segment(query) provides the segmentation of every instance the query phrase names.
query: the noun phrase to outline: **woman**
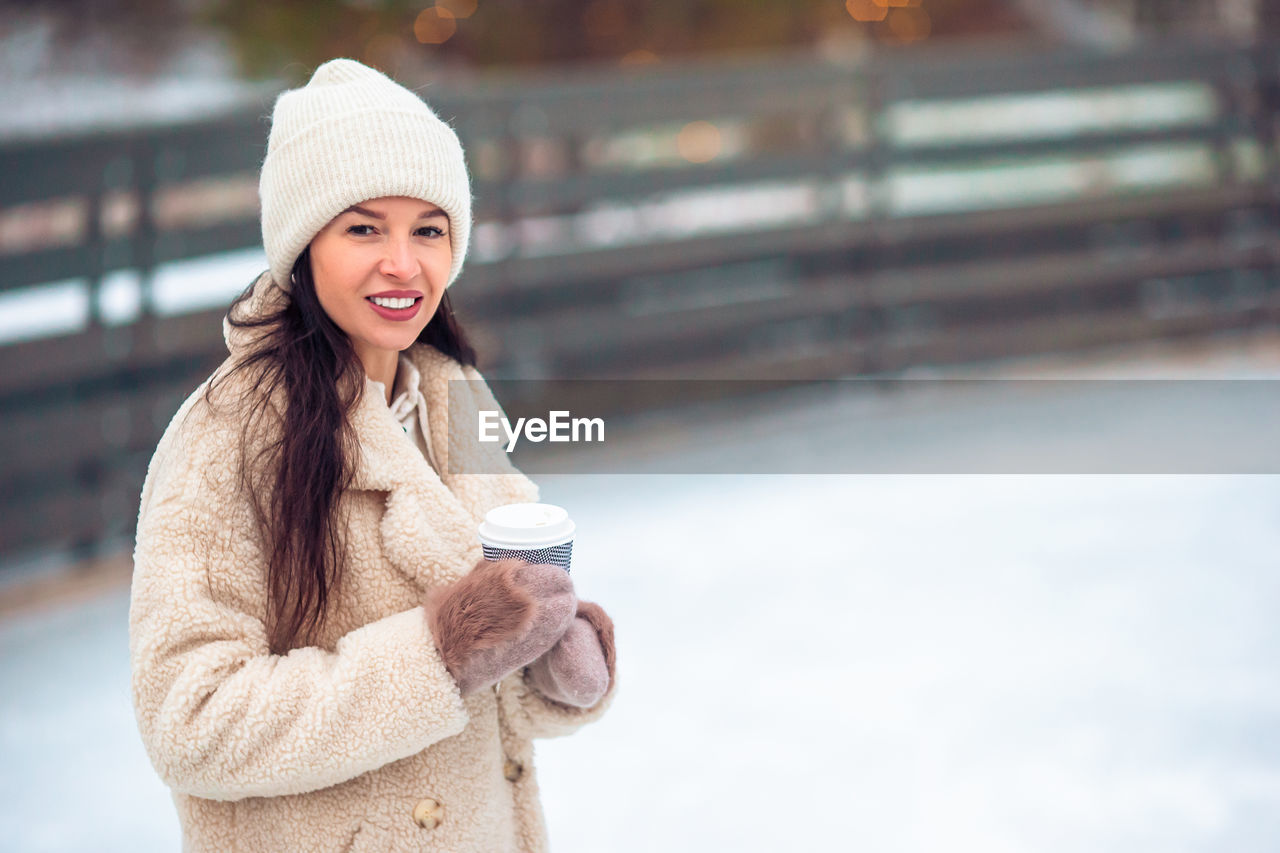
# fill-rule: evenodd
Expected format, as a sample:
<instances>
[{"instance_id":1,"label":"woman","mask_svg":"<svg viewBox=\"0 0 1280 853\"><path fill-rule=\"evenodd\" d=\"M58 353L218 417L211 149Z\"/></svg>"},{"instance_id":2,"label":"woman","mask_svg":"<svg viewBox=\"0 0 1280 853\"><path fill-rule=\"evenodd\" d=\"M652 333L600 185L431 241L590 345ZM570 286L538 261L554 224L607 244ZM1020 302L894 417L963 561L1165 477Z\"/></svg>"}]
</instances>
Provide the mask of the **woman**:
<instances>
[{"instance_id":1,"label":"woman","mask_svg":"<svg viewBox=\"0 0 1280 853\"><path fill-rule=\"evenodd\" d=\"M475 528L489 508L537 498L537 489L497 451L482 458L479 444L450 446L447 416L462 420L479 408L496 409L444 294L461 269L470 227L470 190L461 146L453 132L417 96L357 61L336 59L319 67L307 85L277 99L260 184L264 244L271 267L233 305L223 326L231 356L182 406L155 450L141 497L130 618L133 694L141 734L154 766L174 793L187 851L541 851L548 848L532 760L531 738L567 734L602 715L615 692L612 624L599 606L576 600L568 574L555 567L480 560Z\"/></svg>"}]
</instances>

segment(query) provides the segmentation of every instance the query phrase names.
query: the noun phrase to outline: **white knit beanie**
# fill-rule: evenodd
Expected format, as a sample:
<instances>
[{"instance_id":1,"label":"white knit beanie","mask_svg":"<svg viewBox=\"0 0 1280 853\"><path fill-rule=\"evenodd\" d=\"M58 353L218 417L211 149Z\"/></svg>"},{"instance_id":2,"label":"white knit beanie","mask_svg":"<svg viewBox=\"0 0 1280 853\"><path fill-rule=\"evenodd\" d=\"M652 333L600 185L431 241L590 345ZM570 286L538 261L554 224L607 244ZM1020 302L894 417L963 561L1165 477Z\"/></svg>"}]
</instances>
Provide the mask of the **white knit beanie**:
<instances>
[{"instance_id":1,"label":"white knit beanie","mask_svg":"<svg viewBox=\"0 0 1280 853\"><path fill-rule=\"evenodd\" d=\"M288 290L292 266L314 236L332 219L353 204L384 196L406 196L435 204L448 214L453 259L447 286L458 277L467 249L471 224L470 186L462 147L454 131L436 116L420 97L379 72L353 60L340 57L320 65L304 87L283 92L277 98L259 185L263 241L274 281Z\"/></svg>"}]
</instances>

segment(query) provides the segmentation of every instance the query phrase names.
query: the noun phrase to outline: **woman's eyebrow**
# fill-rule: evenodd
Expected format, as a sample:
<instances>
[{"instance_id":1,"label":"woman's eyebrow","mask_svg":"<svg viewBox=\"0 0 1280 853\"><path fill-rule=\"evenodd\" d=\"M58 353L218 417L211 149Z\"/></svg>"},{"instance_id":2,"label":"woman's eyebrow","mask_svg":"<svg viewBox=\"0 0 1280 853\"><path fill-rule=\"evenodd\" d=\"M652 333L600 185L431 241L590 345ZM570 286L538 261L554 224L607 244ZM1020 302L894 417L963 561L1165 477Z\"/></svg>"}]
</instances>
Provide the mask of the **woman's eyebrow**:
<instances>
[{"instance_id":1,"label":"woman's eyebrow","mask_svg":"<svg viewBox=\"0 0 1280 853\"><path fill-rule=\"evenodd\" d=\"M380 220L385 220L387 216L357 205L352 205L343 211L343 213L354 212ZM417 217L420 219L438 217L448 218L446 213L442 209L437 208L429 210L425 210Z\"/></svg>"}]
</instances>

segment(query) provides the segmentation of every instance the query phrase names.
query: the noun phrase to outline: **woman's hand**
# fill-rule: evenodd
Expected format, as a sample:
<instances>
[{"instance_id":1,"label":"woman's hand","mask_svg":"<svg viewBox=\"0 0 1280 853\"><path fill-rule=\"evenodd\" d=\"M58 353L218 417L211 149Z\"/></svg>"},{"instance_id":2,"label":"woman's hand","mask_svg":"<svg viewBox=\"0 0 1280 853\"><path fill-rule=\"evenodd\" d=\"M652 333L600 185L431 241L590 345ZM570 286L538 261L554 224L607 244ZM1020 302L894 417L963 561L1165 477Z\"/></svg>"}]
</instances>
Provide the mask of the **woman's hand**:
<instances>
[{"instance_id":1,"label":"woman's hand","mask_svg":"<svg viewBox=\"0 0 1280 853\"><path fill-rule=\"evenodd\" d=\"M528 677L532 685L545 696L560 703L583 708L592 706L605 695L613 677L616 655L612 620L599 605L590 602L578 601L576 619L551 650L531 664Z\"/></svg>"},{"instance_id":2,"label":"woman's hand","mask_svg":"<svg viewBox=\"0 0 1280 853\"><path fill-rule=\"evenodd\" d=\"M445 665L464 695L495 684L508 674L527 665L551 650L575 620L577 602L568 573L556 566L529 564L515 558L494 562L482 560L469 574L452 584L432 590L425 604L429 628Z\"/></svg>"}]
</instances>

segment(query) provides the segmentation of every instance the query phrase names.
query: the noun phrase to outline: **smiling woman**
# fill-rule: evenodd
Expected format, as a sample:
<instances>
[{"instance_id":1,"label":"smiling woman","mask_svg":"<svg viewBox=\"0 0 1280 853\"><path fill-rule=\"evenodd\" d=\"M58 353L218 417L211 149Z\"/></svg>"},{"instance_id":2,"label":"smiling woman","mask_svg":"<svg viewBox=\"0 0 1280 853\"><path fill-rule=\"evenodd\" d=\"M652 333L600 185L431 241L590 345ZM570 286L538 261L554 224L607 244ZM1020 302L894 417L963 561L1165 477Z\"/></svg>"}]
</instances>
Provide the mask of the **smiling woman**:
<instances>
[{"instance_id":1,"label":"smiling woman","mask_svg":"<svg viewBox=\"0 0 1280 853\"><path fill-rule=\"evenodd\" d=\"M347 208L316 235L309 247L311 268L317 298L324 312L347 335L368 376L384 385L389 405L400 353L414 343L437 310L446 287L452 263L448 214L434 205L424 209L420 200L406 197L387 197L368 200Z\"/></svg>"},{"instance_id":2,"label":"smiling woman","mask_svg":"<svg viewBox=\"0 0 1280 853\"><path fill-rule=\"evenodd\" d=\"M152 458L140 503L130 617L133 694L140 732L153 765L173 790L188 851L543 851L547 848L531 739L568 733L603 714L614 694L613 624L600 606L577 600L568 574L556 566L484 561L475 526L491 508L538 500L538 489L498 451L449 457L451 385L474 399L458 400L466 410L497 408L445 294L462 269L471 222L469 181L458 137L415 94L358 62L339 58L320 67L306 86L279 96L260 178L264 246L270 266L232 305L223 326L231 355L179 409Z\"/></svg>"}]
</instances>

